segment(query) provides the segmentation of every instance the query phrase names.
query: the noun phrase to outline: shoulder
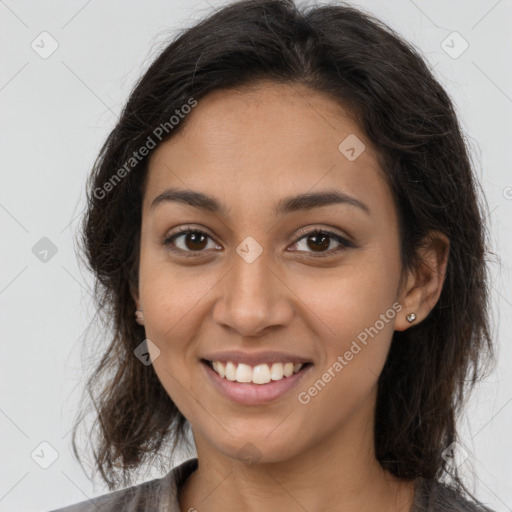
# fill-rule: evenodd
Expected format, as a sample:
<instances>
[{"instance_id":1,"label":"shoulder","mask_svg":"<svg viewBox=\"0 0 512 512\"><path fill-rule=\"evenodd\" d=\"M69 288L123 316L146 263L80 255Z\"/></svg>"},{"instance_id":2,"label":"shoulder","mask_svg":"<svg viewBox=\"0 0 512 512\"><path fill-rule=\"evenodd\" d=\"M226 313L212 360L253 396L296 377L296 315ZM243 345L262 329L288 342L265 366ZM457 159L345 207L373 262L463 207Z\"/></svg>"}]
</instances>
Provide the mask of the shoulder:
<instances>
[{"instance_id":1,"label":"shoulder","mask_svg":"<svg viewBox=\"0 0 512 512\"><path fill-rule=\"evenodd\" d=\"M192 458L182 463L168 472L165 476L155 479L127 488L98 496L94 498L51 511L52 512L112 512L116 511L131 512L179 512L178 489L181 484L197 467L197 458Z\"/></svg>"},{"instance_id":2,"label":"shoulder","mask_svg":"<svg viewBox=\"0 0 512 512\"><path fill-rule=\"evenodd\" d=\"M470 501L457 492L457 490L441 482L419 478L416 483L414 504L410 512L494 512L483 504Z\"/></svg>"}]
</instances>

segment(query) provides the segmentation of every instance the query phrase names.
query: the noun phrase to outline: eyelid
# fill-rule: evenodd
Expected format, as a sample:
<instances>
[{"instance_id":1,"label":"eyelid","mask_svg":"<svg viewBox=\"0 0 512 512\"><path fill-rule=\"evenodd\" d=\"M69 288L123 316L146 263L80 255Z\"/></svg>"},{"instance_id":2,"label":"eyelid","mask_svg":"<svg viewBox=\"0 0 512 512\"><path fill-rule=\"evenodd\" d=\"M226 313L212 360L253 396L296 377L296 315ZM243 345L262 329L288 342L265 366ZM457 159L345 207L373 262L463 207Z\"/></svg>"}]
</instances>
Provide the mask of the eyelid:
<instances>
[{"instance_id":1,"label":"eyelid","mask_svg":"<svg viewBox=\"0 0 512 512\"><path fill-rule=\"evenodd\" d=\"M304 237L304 236L309 235L316 233L323 233L338 237L344 239L347 243L352 243L349 236L344 234L345 233L340 232L334 228L328 227L321 227L317 225L309 226L300 229L296 234L297 238L295 243Z\"/></svg>"}]
</instances>

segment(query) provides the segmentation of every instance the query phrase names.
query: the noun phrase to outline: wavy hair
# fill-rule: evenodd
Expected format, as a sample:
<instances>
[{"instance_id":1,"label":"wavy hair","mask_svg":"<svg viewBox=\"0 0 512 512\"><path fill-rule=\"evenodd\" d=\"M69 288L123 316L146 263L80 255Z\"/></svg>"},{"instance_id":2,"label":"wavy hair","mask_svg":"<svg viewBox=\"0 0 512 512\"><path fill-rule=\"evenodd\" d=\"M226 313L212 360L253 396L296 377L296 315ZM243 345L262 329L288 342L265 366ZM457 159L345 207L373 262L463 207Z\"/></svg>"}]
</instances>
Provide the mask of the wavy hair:
<instances>
[{"instance_id":1,"label":"wavy hair","mask_svg":"<svg viewBox=\"0 0 512 512\"><path fill-rule=\"evenodd\" d=\"M444 285L439 300L426 319L404 331L394 333L390 351L378 383L374 438L376 455L381 466L399 478L409 480L419 476L439 480L449 474L455 487L465 489L460 477L443 458L443 450L457 439L456 421L470 391L494 357L489 315L489 279L486 261L488 237L485 221L487 203L479 194L468 147L451 100L417 50L386 25L365 12L343 3L300 8L291 0L246 0L230 3L174 37L159 54L134 87L118 121L101 148L87 183L87 208L82 223L81 250L95 278L95 301L110 342L87 383L86 390L96 410L94 452L95 466L110 489L131 484L131 474L144 463L154 459L165 442L172 440L171 452L187 441L188 422L163 388L152 366L143 365L134 355L135 348L145 339L144 328L135 322L131 290L137 289L142 203L149 157L129 160L151 137L158 145L178 133L187 122L186 116L173 127L168 121L192 99L199 101L213 90L256 86L260 80L305 85L337 101L348 110L378 152L379 164L392 191L398 215L402 269L414 269L421 264L418 253L429 230L439 230L450 239L450 249ZM80 459L76 438L81 417L73 430L73 452Z\"/></svg>"}]
</instances>

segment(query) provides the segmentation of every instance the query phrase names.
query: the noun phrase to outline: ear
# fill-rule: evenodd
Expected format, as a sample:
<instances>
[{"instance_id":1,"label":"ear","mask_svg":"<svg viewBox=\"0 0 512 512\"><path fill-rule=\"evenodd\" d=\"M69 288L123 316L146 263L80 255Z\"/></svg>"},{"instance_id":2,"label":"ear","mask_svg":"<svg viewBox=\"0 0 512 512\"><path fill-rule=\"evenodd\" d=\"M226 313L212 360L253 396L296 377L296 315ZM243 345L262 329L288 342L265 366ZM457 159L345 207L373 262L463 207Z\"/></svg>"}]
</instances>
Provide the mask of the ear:
<instances>
[{"instance_id":1,"label":"ear","mask_svg":"<svg viewBox=\"0 0 512 512\"><path fill-rule=\"evenodd\" d=\"M420 262L416 268L408 272L399 294L398 301L403 307L398 316L395 325L395 330L403 331L412 325L416 325L427 317L436 304L440 296L444 282L450 247L450 242L447 236L436 230L429 232L418 252ZM414 312L417 318L411 323L405 317Z\"/></svg>"}]
</instances>

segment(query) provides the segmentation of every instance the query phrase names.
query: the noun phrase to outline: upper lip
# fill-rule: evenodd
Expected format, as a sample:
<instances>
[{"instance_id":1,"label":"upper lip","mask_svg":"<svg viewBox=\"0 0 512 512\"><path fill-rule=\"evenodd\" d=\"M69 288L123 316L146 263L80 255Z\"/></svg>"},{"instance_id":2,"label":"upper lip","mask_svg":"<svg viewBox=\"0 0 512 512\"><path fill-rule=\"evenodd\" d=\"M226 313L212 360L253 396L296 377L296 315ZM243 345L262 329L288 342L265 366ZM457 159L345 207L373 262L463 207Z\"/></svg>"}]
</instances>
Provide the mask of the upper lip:
<instances>
[{"instance_id":1,"label":"upper lip","mask_svg":"<svg viewBox=\"0 0 512 512\"><path fill-rule=\"evenodd\" d=\"M233 350L206 354L202 358L209 361L215 361L226 362L230 361L238 363L243 363L252 366L268 363L284 363L291 362L295 364L298 363L310 363L310 360L302 356L295 354L277 351L267 351L250 353Z\"/></svg>"}]
</instances>

